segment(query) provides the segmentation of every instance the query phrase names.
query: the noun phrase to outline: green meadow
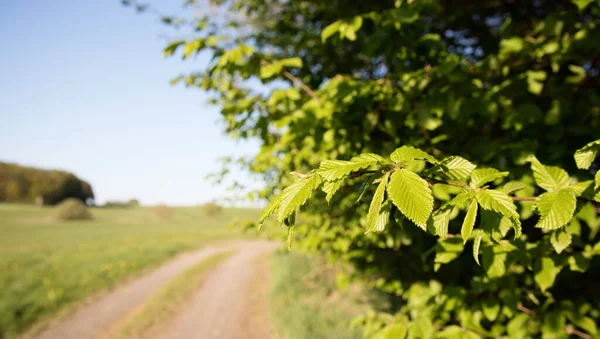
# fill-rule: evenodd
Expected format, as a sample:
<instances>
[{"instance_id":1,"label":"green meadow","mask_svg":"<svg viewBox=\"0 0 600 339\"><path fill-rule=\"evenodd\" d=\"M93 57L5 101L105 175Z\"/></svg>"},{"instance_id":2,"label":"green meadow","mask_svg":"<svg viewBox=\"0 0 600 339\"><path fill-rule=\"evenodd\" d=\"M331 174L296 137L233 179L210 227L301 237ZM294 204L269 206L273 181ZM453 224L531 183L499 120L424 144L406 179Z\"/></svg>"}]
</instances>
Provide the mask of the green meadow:
<instances>
[{"instance_id":1,"label":"green meadow","mask_svg":"<svg viewBox=\"0 0 600 339\"><path fill-rule=\"evenodd\" d=\"M94 220L74 221L53 221L50 217L53 208L27 205L0 204L0 301L0 337L11 337L45 321L55 314L68 311L73 305L89 296L108 289L116 283L127 279L153 267L180 252L201 247L206 244L241 237L241 233L228 227L231 220L256 218L259 211L251 209L225 209L216 216L204 215L200 207L157 208L153 207L119 208L90 208Z\"/></svg>"}]
</instances>

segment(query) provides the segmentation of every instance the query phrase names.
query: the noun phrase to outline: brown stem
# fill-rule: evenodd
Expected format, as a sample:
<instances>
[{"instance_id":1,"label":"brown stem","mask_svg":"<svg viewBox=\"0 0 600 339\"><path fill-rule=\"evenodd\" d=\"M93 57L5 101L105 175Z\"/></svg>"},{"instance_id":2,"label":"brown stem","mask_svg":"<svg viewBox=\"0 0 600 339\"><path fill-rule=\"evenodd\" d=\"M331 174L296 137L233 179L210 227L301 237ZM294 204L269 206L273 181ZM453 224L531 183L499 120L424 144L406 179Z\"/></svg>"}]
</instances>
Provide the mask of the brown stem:
<instances>
[{"instance_id":1,"label":"brown stem","mask_svg":"<svg viewBox=\"0 0 600 339\"><path fill-rule=\"evenodd\" d=\"M592 339L592 336L580 331L573 327L569 325L565 325L564 328L567 333L567 334L572 335L578 336L578 337L586 339Z\"/></svg>"},{"instance_id":2,"label":"brown stem","mask_svg":"<svg viewBox=\"0 0 600 339\"><path fill-rule=\"evenodd\" d=\"M320 101L320 100L316 93L311 89L303 82L292 74L287 71L283 71L283 75L290 80L296 84L301 88L309 95L314 99L318 101Z\"/></svg>"},{"instance_id":3,"label":"brown stem","mask_svg":"<svg viewBox=\"0 0 600 339\"><path fill-rule=\"evenodd\" d=\"M517 308L519 310L529 315L530 316L535 317L535 312L530 309L525 307L522 303L518 303Z\"/></svg>"}]
</instances>

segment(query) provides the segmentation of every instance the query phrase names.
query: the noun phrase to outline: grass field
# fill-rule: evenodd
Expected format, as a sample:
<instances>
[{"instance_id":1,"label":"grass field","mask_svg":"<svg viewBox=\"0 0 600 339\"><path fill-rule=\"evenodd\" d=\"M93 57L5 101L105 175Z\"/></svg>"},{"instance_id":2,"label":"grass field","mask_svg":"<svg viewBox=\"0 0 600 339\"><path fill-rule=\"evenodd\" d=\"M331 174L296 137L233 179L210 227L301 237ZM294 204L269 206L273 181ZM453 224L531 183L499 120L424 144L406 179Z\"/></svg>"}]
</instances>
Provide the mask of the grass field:
<instances>
[{"instance_id":1,"label":"grass field","mask_svg":"<svg viewBox=\"0 0 600 339\"><path fill-rule=\"evenodd\" d=\"M317 256L309 256L294 251L276 253L270 257L271 275L271 282L270 299L272 314L273 321L282 339L324 339L328 338L345 339L363 338L361 330L350 326L353 319L358 316L363 314L375 306L379 311L389 307L384 296L369 290L357 283L352 284L343 289L339 288L336 281L337 274L343 271L338 267L334 267L326 263L324 259Z\"/></svg>"},{"instance_id":2,"label":"grass field","mask_svg":"<svg viewBox=\"0 0 600 339\"><path fill-rule=\"evenodd\" d=\"M259 211L250 209L226 209L216 217L203 216L198 207L173 208L170 216L159 216L153 208L112 209L92 208L93 221L52 222L48 217L52 208L21 205L0 204L0 338L12 337L41 322L60 311L67 310L77 302L95 293L111 287L116 283L154 266L177 253L220 240L240 237L240 232L227 228L228 222L234 218L256 218Z\"/></svg>"}]
</instances>

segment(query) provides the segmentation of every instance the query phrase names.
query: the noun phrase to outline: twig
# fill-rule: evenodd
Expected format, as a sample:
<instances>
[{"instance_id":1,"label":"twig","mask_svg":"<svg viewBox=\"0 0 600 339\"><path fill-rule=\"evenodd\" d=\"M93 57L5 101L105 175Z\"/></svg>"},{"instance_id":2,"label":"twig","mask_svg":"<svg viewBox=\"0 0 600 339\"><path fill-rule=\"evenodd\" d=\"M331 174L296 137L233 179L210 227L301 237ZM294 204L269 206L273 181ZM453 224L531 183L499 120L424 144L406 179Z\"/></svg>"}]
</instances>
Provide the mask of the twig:
<instances>
[{"instance_id":1,"label":"twig","mask_svg":"<svg viewBox=\"0 0 600 339\"><path fill-rule=\"evenodd\" d=\"M568 325L566 325L565 324L564 329L567 333L567 334L572 335L578 336L578 337L586 339L592 339L592 336L578 330L572 326Z\"/></svg>"},{"instance_id":2,"label":"twig","mask_svg":"<svg viewBox=\"0 0 600 339\"><path fill-rule=\"evenodd\" d=\"M290 80L296 84L301 88L309 95L314 99L318 101L320 101L319 97L317 96L315 92L311 89L303 82L292 74L287 71L283 71L283 75Z\"/></svg>"},{"instance_id":3,"label":"twig","mask_svg":"<svg viewBox=\"0 0 600 339\"><path fill-rule=\"evenodd\" d=\"M525 307L522 303L519 302L517 305L517 309L527 314L532 317L535 317L535 312L530 309Z\"/></svg>"}]
</instances>

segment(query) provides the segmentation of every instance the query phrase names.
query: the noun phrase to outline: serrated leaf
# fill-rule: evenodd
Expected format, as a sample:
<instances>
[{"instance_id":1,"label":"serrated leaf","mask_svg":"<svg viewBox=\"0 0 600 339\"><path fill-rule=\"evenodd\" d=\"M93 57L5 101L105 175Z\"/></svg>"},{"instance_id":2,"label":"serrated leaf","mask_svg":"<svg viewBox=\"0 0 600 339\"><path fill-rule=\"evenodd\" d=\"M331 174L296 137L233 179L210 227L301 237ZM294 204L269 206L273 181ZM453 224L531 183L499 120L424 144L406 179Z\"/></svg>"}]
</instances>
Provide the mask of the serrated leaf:
<instances>
[{"instance_id":1,"label":"serrated leaf","mask_svg":"<svg viewBox=\"0 0 600 339\"><path fill-rule=\"evenodd\" d=\"M490 210L482 210L479 212L481 221L480 224L481 229L490 235L492 239L498 242L503 239L511 228L513 228L513 223L510 218L503 215L497 212Z\"/></svg>"},{"instance_id":2,"label":"serrated leaf","mask_svg":"<svg viewBox=\"0 0 600 339\"><path fill-rule=\"evenodd\" d=\"M440 162L439 166L443 175L449 179L454 180L459 180L467 178L471 175L472 171L476 168L476 165L461 157L457 156L450 156L445 158Z\"/></svg>"},{"instance_id":3,"label":"serrated leaf","mask_svg":"<svg viewBox=\"0 0 600 339\"><path fill-rule=\"evenodd\" d=\"M329 203L334 194L339 190L343 181L341 180L336 180L338 181L326 182L325 182L322 188L322 192L326 193L326 201Z\"/></svg>"},{"instance_id":4,"label":"serrated leaf","mask_svg":"<svg viewBox=\"0 0 600 339\"><path fill-rule=\"evenodd\" d=\"M365 180L363 181L360 187L358 192L358 196L356 202L357 203L361 200L363 196L366 191L371 185L377 177L377 175L375 174L370 176Z\"/></svg>"},{"instance_id":5,"label":"serrated leaf","mask_svg":"<svg viewBox=\"0 0 600 339\"><path fill-rule=\"evenodd\" d=\"M260 231L265 220L270 216L278 211L280 204L280 199L281 195L280 195L271 199L271 200L268 206L264 209L259 218L258 223L258 230Z\"/></svg>"},{"instance_id":6,"label":"serrated leaf","mask_svg":"<svg viewBox=\"0 0 600 339\"><path fill-rule=\"evenodd\" d=\"M498 190L500 190L508 194L510 194L526 188L525 184L515 181L510 181L504 185Z\"/></svg>"},{"instance_id":7,"label":"serrated leaf","mask_svg":"<svg viewBox=\"0 0 600 339\"><path fill-rule=\"evenodd\" d=\"M600 150L600 139L589 143L575 152L574 157L578 168L583 169L589 169L589 168Z\"/></svg>"},{"instance_id":8,"label":"serrated leaf","mask_svg":"<svg viewBox=\"0 0 600 339\"><path fill-rule=\"evenodd\" d=\"M507 176L510 172L501 172L495 169L491 168L478 168L473 170L471 174L471 183L477 187L480 187L489 182L495 181L497 179Z\"/></svg>"},{"instance_id":9,"label":"serrated leaf","mask_svg":"<svg viewBox=\"0 0 600 339\"><path fill-rule=\"evenodd\" d=\"M543 188L547 191L554 191L559 190L568 186L569 184L569 176L567 172L561 168L557 167L550 166L546 166L540 163L538 159L534 156L530 157L531 164L531 168L533 172L535 181L537 185Z\"/></svg>"},{"instance_id":10,"label":"serrated leaf","mask_svg":"<svg viewBox=\"0 0 600 339\"><path fill-rule=\"evenodd\" d=\"M470 204L461 228L461 235L464 243L466 243L471 235L476 220L477 214L477 202L474 198Z\"/></svg>"},{"instance_id":11,"label":"serrated leaf","mask_svg":"<svg viewBox=\"0 0 600 339\"><path fill-rule=\"evenodd\" d=\"M384 161L382 157L378 155L370 153L366 153L355 157L348 161L336 160L326 160L322 162L317 172L322 177L327 181L333 181L342 179L352 173Z\"/></svg>"},{"instance_id":12,"label":"serrated leaf","mask_svg":"<svg viewBox=\"0 0 600 339\"><path fill-rule=\"evenodd\" d=\"M419 160L425 160L434 164L438 162L434 157L423 151L410 146L403 146L396 149L390 156L390 158L393 162L398 163L406 162L412 160L418 159Z\"/></svg>"},{"instance_id":13,"label":"serrated leaf","mask_svg":"<svg viewBox=\"0 0 600 339\"><path fill-rule=\"evenodd\" d=\"M536 225L536 227L548 230L554 230L564 226L572 219L576 206L576 193L569 189L564 189L559 191L545 193L539 196L536 201L536 204L541 215L540 219Z\"/></svg>"},{"instance_id":14,"label":"serrated leaf","mask_svg":"<svg viewBox=\"0 0 600 339\"><path fill-rule=\"evenodd\" d=\"M537 284L540 288L542 292L544 292L553 285L556 277L561 271L562 267L556 265L552 259L548 257L542 257L535 262L534 267L534 273L535 271L534 279Z\"/></svg>"},{"instance_id":15,"label":"serrated leaf","mask_svg":"<svg viewBox=\"0 0 600 339\"><path fill-rule=\"evenodd\" d=\"M465 191L460 193L450 201L443 205L438 209L432 213L430 218L428 221L428 229L433 230L432 234L444 238L448 233L448 227L451 215L455 207L468 201L469 196L468 192Z\"/></svg>"},{"instance_id":16,"label":"serrated leaf","mask_svg":"<svg viewBox=\"0 0 600 339\"><path fill-rule=\"evenodd\" d=\"M374 224L371 229L367 231L383 232L384 231L387 224L389 223L392 206L391 202L387 201L385 202L384 202L379 212L379 214Z\"/></svg>"},{"instance_id":17,"label":"serrated leaf","mask_svg":"<svg viewBox=\"0 0 600 339\"><path fill-rule=\"evenodd\" d=\"M443 238L447 235L450 218L454 205L447 204L432 213L430 218L428 221L428 229L434 230L431 233L438 236Z\"/></svg>"},{"instance_id":18,"label":"serrated leaf","mask_svg":"<svg viewBox=\"0 0 600 339\"><path fill-rule=\"evenodd\" d=\"M594 182L591 180L587 180L585 181L577 182L568 187L579 197L583 196L589 199L593 199L594 197Z\"/></svg>"},{"instance_id":19,"label":"serrated leaf","mask_svg":"<svg viewBox=\"0 0 600 339\"><path fill-rule=\"evenodd\" d=\"M321 38L323 43L330 37L334 34L338 32L341 24L343 22L339 21L337 21L325 27L321 33Z\"/></svg>"},{"instance_id":20,"label":"serrated leaf","mask_svg":"<svg viewBox=\"0 0 600 339\"><path fill-rule=\"evenodd\" d=\"M566 231L566 229L562 228L564 229L557 230L555 231L551 234L550 241L552 245L556 252L556 253L560 254L563 251L571 244L572 238L571 234Z\"/></svg>"},{"instance_id":21,"label":"serrated leaf","mask_svg":"<svg viewBox=\"0 0 600 339\"><path fill-rule=\"evenodd\" d=\"M478 201L482 208L495 211L507 217L512 221L516 239L521 235L521 228L520 217L517 211L517 208L512 199L504 192L497 190L491 190L482 190L477 192L476 196Z\"/></svg>"},{"instance_id":22,"label":"serrated leaf","mask_svg":"<svg viewBox=\"0 0 600 339\"><path fill-rule=\"evenodd\" d=\"M430 188L428 182L415 173L406 170L400 169L393 172L387 187L388 196L398 208L402 214L424 230L427 228L427 221L432 212L434 199Z\"/></svg>"},{"instance_id":23,"label":"serrated leaf","mask_svg":"<svg viewBox=\"0 0 600 339\"><path fill-rule=\"evenodd\" d=\"M380 216L380 213L384 198L386 185L387 186L390 175L388 172L382 178L378 186L371 202L369 208L367 216L367 231L370 231L374 229Z\"/></svg>"},{"instance_id":24,"label":"serrated leaf","mask_svg":"<svg viewBox=\"0 0 600 339\"><path fill-rule=\"evenodd\" d=\"M301 178L288 187L281 193L280 204L277 217L279 222L283 223L285 219L293 213L311 197L314 190L320 185L321 181L320 177L317 175L312 175L311 177Z\"/></svg>"},{"instance_id":25,"label":"serrated leaf","mask_svg":"<svg viewBox=\"0 0 600 339\"><path fill-rule=\"evenodd\" d=\"M473 245L473 257L476 263L481 266L479 259L479 250L483 235L483 232L480 230L476 230L478 231L475 238Z\"/></svg>"}]
</instances>

